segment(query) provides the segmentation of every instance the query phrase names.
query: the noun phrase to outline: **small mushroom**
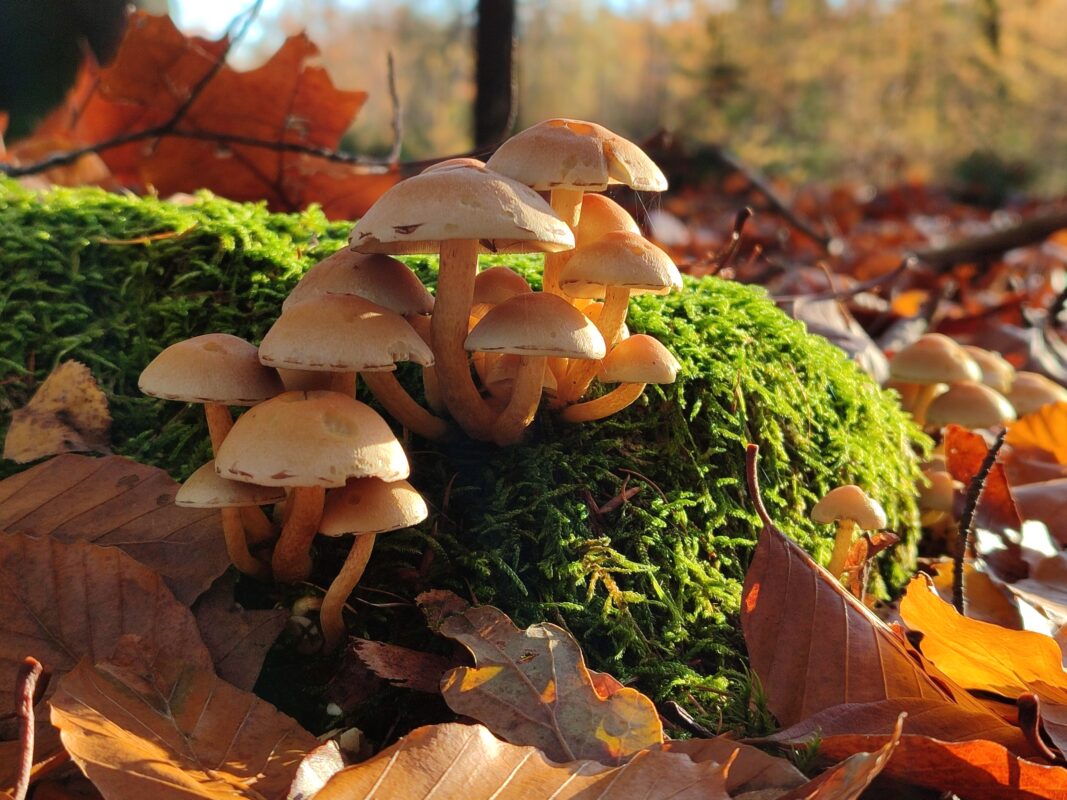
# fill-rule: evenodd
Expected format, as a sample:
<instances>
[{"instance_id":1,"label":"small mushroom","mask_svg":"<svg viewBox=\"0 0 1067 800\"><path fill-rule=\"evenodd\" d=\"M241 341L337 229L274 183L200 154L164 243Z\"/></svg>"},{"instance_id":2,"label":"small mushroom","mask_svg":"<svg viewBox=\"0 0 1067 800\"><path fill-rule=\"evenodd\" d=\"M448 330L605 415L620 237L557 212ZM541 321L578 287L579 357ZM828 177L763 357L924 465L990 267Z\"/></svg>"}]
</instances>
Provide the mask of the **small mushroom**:
<instances>
[{"instance_id":1,"label":"small mushroom","mask_svg":"<svg viewBox=\"0 0 1067 800\"><path fill-rule=\"evenodd\" d=\"M918 425L926 424L926 410L941 384L980 380L981 372L977 364L955 341L941 334L925 334L915 342L897 353L890 361L890 375L894 380L923 385L910 412Z\"/></svg>"},{"instance_id":2,"label":"small mushroom","mask_svg":"<svg viewBox=\"0 0 1067 800\"><path fill-rule=\"evenodd\" d=\"M1067 402L1067 389L1041 374L1028 371L1018 371L1011 389L1007 396L1019 416L1024 416L1038 410L1045 405L1060 402Z\"/></svg>"},{"instance_id":3,"label":"small mushroom","mask_svg":"<svg viewBox=\"0 0 1067 800\"><path fill-rule=\"evenodd\" d=\"M952 384L948 391L937 396L930 404L926 413L926 423L933 427L940 428L949 424L958 424L970 429L990 428L1015 419L1015 410L1006 398L986 385L979 383L966 381Z\"/></svg>"},{"instance_id":4,"label":"small mushroom","mask_svg":"<svg viewBox=\"0 0 1067 800\"><path fill-rule=\"evenodd\" d=\"M858 485L845 485L831 490L815 505L811 512L811 520L821 524L838 523L834 548L827 570L836 578L840 577L844 569L851 546L854 532L857 527L861 530L879 530L885 527L887 520L886 514L880 503L866 494Z\"/></svg>"}]
</instances>

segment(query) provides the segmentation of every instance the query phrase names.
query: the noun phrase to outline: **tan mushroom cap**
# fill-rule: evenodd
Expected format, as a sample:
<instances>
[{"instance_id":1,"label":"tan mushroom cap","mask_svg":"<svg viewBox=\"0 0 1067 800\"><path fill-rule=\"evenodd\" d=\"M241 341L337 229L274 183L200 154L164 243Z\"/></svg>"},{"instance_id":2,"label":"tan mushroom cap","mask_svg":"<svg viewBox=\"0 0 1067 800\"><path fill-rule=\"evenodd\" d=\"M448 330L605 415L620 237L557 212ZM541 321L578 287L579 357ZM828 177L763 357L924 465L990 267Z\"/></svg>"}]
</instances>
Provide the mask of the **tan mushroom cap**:
<instances>
[{"instance_id":1,"label":"tan mushroom cap","mask_svg":"<svg viewBox=\"0 0 1067 800\"><path fill-rule=\"evenodd\" d=\"M948 337L941 334L933 333L924 335L915 342L897 353L890 361L890 373L892 378L905 382L926 384L935 383L954 383L962 381L976 381L981 379L981 371L975 362L960 345Z\"/></svg>"},{"instance_id":2,"label":"tan mushroom cap","mask_svg":"<svg viewBox=\"0 0 1067 800\"><path fill-rule=\"evenodd\" d=\"M1015 376L1015 368L1000 354L986 349L971 345L964 345L963 349L977 364L981 373L979 381L1005 396L1010 390Z\"/></svg>"},{"instance_id":3,"label":"tan mushroom cap","mask_svg":"<svg viewBox=\"0 0 1067 800\"><path fill-rule=\"evenodd\" d=\"M887 519L884 509L878 501L868 496L858 485L844 485L836 488L827 493L813 508L810 515L812 520L818 523L826 524L845 519L853 520L861 530L877 530L885 527Z\"/></svg>"},{"instance_id":4,"label":"tan mushroom cap","mask_svg":"<svg viewBox=\"0 0 1067 800\"><path fill-rule=\"evenodd\" d=\"M526 186L482 167L462 165L442 167L406 179L387 190L357 223L350 236L351 247L358 252L401 254L438 253L442 241L478 241L483 252L553 252L571 249L574 244L573 232L538 194Z\"/></svg>"},{"instance_id":5,"label":"tan mushroom cap","mask_svg":"<svg viewBox=\"0 0 1067 800\"><path fill-rule=\"evenodd\" d=\"M640 229L633 217L620 205L606 196L598 194L589 194L583 198L581 216L574 230L576 245L579 248L598 240L608 233L615 231L627 231L640 235Z\"/></svg>"},{"instance_id":6,"label":"tan mushroom cap","mask_svg":"<svg viewBox=\"0 0 1067 800\"><path fill-rule=\"evenodd\" d=\"M969 381L952 384L948 391L935 398L927 409L926 422L931 426L940 427L953 423L972 429L992 427L1016 418L1015 410L1005 397L984 384Z\"/></svg>"},{"instance_id":7,"label":"tan mushroom cap","mask_svg":"<svg viewBox=\"0 0 1067 800\"><path fill-rule=\"evenodd\" d=\"M143 370L137 385L144 394L165 399L196 403L210 403L237 406L252 406L284 391L281 380L275 370L261 364L255 346L235 335L214 333L190 338L167 347Z\"/></svg>"},{"instance_id":8,"label":"tan mushroom cap","mask_svg":"<svg viewBox=\"0 0 1067 800\"><path fill-rule=\"evenodd\" d=\"M598 124L570 119L557 118L541 122L521 132L502 144L487 162L488 167L540 191L562 188L602 191L610 184L624 184L640 191L664 191L668 184L662 172L637 145Z\"/></svg>"},{"instance_id":9,"label":"tan mushroom cap","mask_svg":"<svg viewBox=\"0 0 1067 800\"><path fill-rule=\"evenodd\" d=\"M484 161L470 157L456 157L443 160L437 163L431 165L422 170L422 173L427 173L459 166L466 167L483 168L486 166Z\"/></svg>"},{"instance_id":10,"label":"tan mushroom cap","mask_svg":"<svg viewBox=\"0 0 1067 800\"><path fill-rule=\"evenodd\" d=\"M401 316L356 295L324 294L294 305L284 311L265 336L259 348L259 357L262 363L272 366L313 371L361 372L366 371L393 371L397 361L413 361L423 366L431 366L434 361L432 352L412 326Z\"/></svg>"},{"instance_id":11,"label":"tan mushroom cap","mask_svg":"<svg viewBox=\"0 0 1067 800\"><path fill-rule=\"evenodd\" d=\"M282 304L282 310L309 298L329 293L358 295L400 315L431 314L435 300L419 279L403 262L383 254L364 254L343 248L314 265L300 280Z\"/></svg>"},{"instance_id":12,"label":"tan mushroom cap","mask_svg":"<svg viewBox=\"0 0 1067 800\"><path fill-rule=\"evenodd\" d=\"M508 353L530 356L563 357L581 359L599 359L605 356L606 346L603 337L591 321L560 296L542 293L531 293L518 295L491 309L468 335L464 346L469 351Z\"/></svg>"},{"instance_id":13,"label":"tan mushroom cap","mask_svg":"<svg viewBox=\"0 0 1067 800\"><path fill-rule=\"evenodd\" d=\"M405 480L387 482L377 478L359 478L350 480L342 487L327 492L322 519L319 524L319 533L334 537L350 534L382 533L412 526L427 519L429 512L423 497Z\"/></svg>"},{"instance_id":14,"label":"tan mushroom cap","mask_svg":"<svg viewBox=\"0 0 1067 800\"><path fill-rule=\"evenodd\" d=\"M1020 371L1016 373L1011 390L1006 397L1012 404L1019 416L1024 416L1038 410L1045 405L1058 402L1067 402L1067 389L1039 373L1027 371Z\"/></svg>"},{"instance_id":15,"label":"tan mushroom cap","mask_svg":"<svg viewBox=\"0 0 1067 800\"><path fill-rule=\"evenodd\" d=\"M175 496L174 501L177 506L196 508L230 508L268 505L280 502L285 499L286 493L282 487L269 487L226 479L217 474L214 459L199 467L181 486Z\"/></svg>"},{"instance_id":16,"label":"tan mushroom cap","mask_svg":"<svg viewBox=\"0 0 1067 800\"><path fill-rule=\"evenodd\" d=\"M951 513L954 509L955 492L962 488L962 483L955 480L949 472L941 469L926 469L923 474L930 484L919 488L918 503L921 509Z\"/></svg>"},{"instance_id":17,"label":"tan mushroom cap","mask_svg":"<svg viewBox=\"0 0 1067 800\"><path fill-rule=\"evenodd\" d=\"M619 342L607 355L601 363L597 376L602 383L623 383L668 384L675 381L680 366L677 360L660 342L647 334L636 334Z\"/></svg>"},{"instance_id":18,"label":"tan mushroom cap","mask_svg":"<svg viewBox=\"0 0 1067 800\"><path fill-rule=\"evenodd\" d=\"M625 231L615 231L607 234L593 243L574 251L560 275L559 283L564 292L573 297L588 298L599 298L604 296L606 286L625 288L632 294L665 294L682 286L680 273L668 254L639 235Z\"/></svg>"},{"instance_id":19,"label":"tan mushroom cap","mask_svg":"<svg viewBox=\"0 0 1067 800\"><path fill-rule=\"evenodd\" d=\"M523 276L505 266L495 266L481 272L475 277L473 300L475 304L499 305L514 296L531 292L531 287Z\"/></svg>"},{"instance_id":20,"label":"tan mushroom cap","mask_svg":"<svg viewBox=\"0 0 1067 800\"><path fill-rule=\"evenodd\" d=\"M351 477L377 477L389 481L408 478L409 465L404 451L384 419L368 406L339 392L287 392L252 408L238 419L216 455L216 469L221 477L268 486L310 487L340 487Z\"/></svg>"}]
</instances>

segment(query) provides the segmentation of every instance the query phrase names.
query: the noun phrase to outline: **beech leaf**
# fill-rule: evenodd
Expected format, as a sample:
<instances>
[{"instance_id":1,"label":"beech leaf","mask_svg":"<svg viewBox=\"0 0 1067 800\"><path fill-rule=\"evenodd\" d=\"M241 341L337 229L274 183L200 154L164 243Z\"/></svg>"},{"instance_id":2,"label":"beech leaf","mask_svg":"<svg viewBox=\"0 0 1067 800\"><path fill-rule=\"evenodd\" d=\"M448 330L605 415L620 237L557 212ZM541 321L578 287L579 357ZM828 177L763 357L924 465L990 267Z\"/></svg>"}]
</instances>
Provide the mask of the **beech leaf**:
<instances>
[{"instance_id":1,"label":"beech leaf","mask_svg":"<svg viewBox=\"0 0 1067 800\"><path fill-rule=\"evenodd\" d=\"M577 643L569 633L554 625L544 622L520 631L503 612L489 606L479 606L446 618L440 628L441 634L459 641L473 653L476 666L454 668L442 678L442 694L452 710L481 721L508 742L538 746L548 758L558 761L589 759L611 764L621 763L638 751L663 740L662 724L652 701L634 689L622 688L605 698L598 693Z\"/></svg>"},{"instance_id":2,"label":"beech leaf","mask_svg":"<svg viewBox=\"0 0 1067 800\"><path fill-rule=\"evenodd\" d=\"M722 736L705 739L670 740L655 748L668 752L684 754L696 762L712 761L721 764L729 764L726 779L726 788L731 796L741 793L770 790L786 790L805 784L808 780L792 763L785 759L773 756L753 746Z\"/></svg>"}]
</instances>

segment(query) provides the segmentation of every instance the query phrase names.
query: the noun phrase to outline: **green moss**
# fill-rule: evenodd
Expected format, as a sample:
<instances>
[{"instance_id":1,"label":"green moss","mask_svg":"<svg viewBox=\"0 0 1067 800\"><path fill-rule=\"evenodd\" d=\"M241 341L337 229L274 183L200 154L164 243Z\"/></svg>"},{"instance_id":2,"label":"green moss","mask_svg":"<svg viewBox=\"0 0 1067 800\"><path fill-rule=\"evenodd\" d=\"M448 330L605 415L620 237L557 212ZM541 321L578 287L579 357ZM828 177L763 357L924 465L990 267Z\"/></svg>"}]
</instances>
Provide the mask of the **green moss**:
<instances>
[{"instance_id":1,"label":"green moss","mask_svg":"<svg viewBox=\"0 0 1067 800\"><path fill-rule=\"evenodd\" d=\"M677 384L648 391L640 403L604 422L568 427L543 414L524 446L503 450L464 441L443 447L410 441L414 483L438 513L423 529L381 537L364 587L408 596L437 585L503 608L521 625L548 618L574 631L593 665L637 682L647 692L714 701L743 652L737 621L741 583L757 525L743 486L744 445L751 440L761 446L761 478L767 506L789 535L820 558L828 557L832 533L808 523L806 511L826 490L842 482L858 482L884 503L892 526L906 537L882 572L890 587L900 586L912 567L916 518L912 486L918 470L912 452L920 437L893 402L835 348L780 313L760 290L708 277L667 298L642 298L632 304L630 328L659 337L677 356L683 367ZM136 377L162 346L185 337L218 329L257 341L274 320L284 296L305 268L342 245L349 226L328 223L316 210L286 216L205 196L189 207L86 190L58 190L42 199L0 182L0 262L5 280L0 288L0 359L6 379L0 382L0 410L26 401L32 380L40 380L63 358L87 362L111 396L116 450L183 476L210 457L200 411L136 396ZM400 624L387 608L365 614L370 634L389 637ZM491 258L537 276L538 257ZM640 491L605 515L594 510L629 487ZM433 260L410 259L423 280L433 283ZM322 582L329 579L331 558L320 558ZM401 370L401 378L415 388L414 370ZM338 555L336 545L324 545L323 556Z\"/></svg>"}]
</instances>

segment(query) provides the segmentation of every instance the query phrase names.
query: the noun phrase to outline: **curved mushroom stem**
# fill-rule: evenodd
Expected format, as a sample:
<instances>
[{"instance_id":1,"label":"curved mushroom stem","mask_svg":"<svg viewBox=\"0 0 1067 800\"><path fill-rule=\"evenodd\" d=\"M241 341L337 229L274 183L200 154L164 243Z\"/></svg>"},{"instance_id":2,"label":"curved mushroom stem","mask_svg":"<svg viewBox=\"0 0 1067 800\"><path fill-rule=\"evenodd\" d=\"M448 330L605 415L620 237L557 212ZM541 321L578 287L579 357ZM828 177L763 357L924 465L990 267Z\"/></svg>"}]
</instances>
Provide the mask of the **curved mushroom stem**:
<instances>
[{"instance_id":1,"label":"curved mushroom stem","mask_svg":"<svg viewBox=\"0 0 1067 800\"><path fill-rule=\"evenodd\" d=\"M226 548L231 561L241 572L261 580L269 580L271 572L268 567L253 556L249 551L241 518L241 508L222 508L221 512Z\"/></svg>"},{"instance_id":2,"label":"curved mushroom stem","mask_svg":"<svg viewBox=\"0 0 1067 800\"><path fill-rule=\"evenodd\" d=\"M243 523L243 528L248 541L243 548L247 554L248 544L255 544L275 537L275 528L259 507L246 507L240 509L239 524ZM203 406L212 446L212 453L215 455L233 425L233 418L229 407L223 404L208 403ZM243 571L238 562L233 562Z\"/></svg>"},{"instance_id":3,"label":"curved mushroom stem","mask_svg":"<svg viewBox=\"0 0 1067 800\"><path fill-rule=\"evenodd\" d=\"M627 315L630 292L627 288L610 286L606 289L604 305L596 324L604 339L608 353L619 340ZM599 365L598 361L572 361L565 379L560 386L559 395L564 403L573 403L581 398L594 378Z\"/></svg>"},{"instance_id":4,"label":"curved mushroom stem","mask_svg":"<svg viewBox=\"0 0 1067 800\"><path fill-rule=\"evenodd\" d=\"M827 570L837 579L843 573L852 542L854 532L856 528L856 522L850 519L840 519L837 523L837 530L833 552Z\"/></svg>"},{"instance_id":5,"label":"curved mushroom stem","mask_svg":"<svg viewBox=\"0 0 1067 800\"><path fill-rule=\"evenodd\" d=\"M369 533L356 535L350 551L340 571L326 592L320 610L320 624L325 642L325 650L330 653L343 641L346 629L343 618L343 609L347 600L363 575L373 549L376 534Z\"/></svg>"},{"instance_id":6,"label":"curved mushroom stem","mask_svg":"<svg viewBox=\"0 0 1067 800\"><path fill-rule=\"evenodd\" d=\"M353 398L356 396L357 382L357 372L339 372L333 374L330 384L330 390Z\"/></svg>"},{"instance_id":7,"label":"curved mushroom stem","mask_svg":"<svg viewBox=\"0 0 1067 800\"><path fill-rule=\"evenodd\" d=\"M551 190L550 203L552 208L563 221L573 230L577 225L580 219L584 191L580 189L559 188ZM573 251L562 251L564 252L546 254L542 280L543 292L560 295L559 280L559 275L569 259Z\"/></svg>"},{"instance_id":8,"label":"curved mushroom stem","mask_svg":"<svg viewBox=\"0 0 1067 800\"><path fill-rule=\"evenodd\" d=\"M213 455L217 454L218 449L233 426L233 420L231 412L228 406L215 403L208 403L203 406L212 446Z\"/></svg>"},{"instance_id":9,"label":"curved mushroom stem","mask_svg":"<svg viewBox=\"0 0 1067 800\"><path fill-rule=\"evenodd\" d=\"M427 403L435 414L441 415L447 412L441 398L435 366L422 367L423 388ZM423 340L432 350L433 346L430 316L421 315L406 315L405 319L409 322Z\"/></svg>"},{"instance_id":10,"label":"curved mushroom stem","mask_svg":"<svg viewBox=\"0 0 1067 800\"><path fill-rule=\"evenodd\" d=\"M480 394L472 378L467 353L463 346L468 332L469 312L473 302L474 279L477 271L477 240L450 240L441 243L440 268L434 311L431 322L431 328L439 389L444 403L451 415L467 434L476 439L491 440L491 424L495 415Z\"/></svg>"},{"instance_id":11,"label":"curved mushroom stem","mask_svg":"<svg viewBox=\"0 0 1067 800\"><path fill-rule=\"evenodd\" d=\"M923 384L915 400L911 413L915 423L921 427L926 424L926 412L936 393L938 384Z\"/></svg>"},{"instance_id":12,"label":"curved mushroom stem","mask_svg":"<svg viewBox=\"0 0 1067 800\"><path fill-rule=\"evenodd\" d=\"M612 391L593 400L568 406L561 413L559 418L565 422L574 423L591 421L608 417L627 407L639 398L647 384L641 383L629 383L620 385Z\"/></svg>"},{"instance_id":13,"label":"curved mushroom stem","mask_svg":"<svg viewBox=\"0 0 1067 800\"><path fill-rule=\"evenodd\" d=\"M288 501L289 507L288 515L272 557L272 568L276 582L293 583L306 579L311 570L310 546L316 534L323 510L326 490L322 487L295 487Z\"/></svg>"},{"instance_id":14,"label":"curved mushroom stem","mask_svg":"<svg viewBox=\"0 0 1067 800\"><path fill-rule=\"evenodd\" d=\"M428 439L439 440L447 436L448 426L446 422L430 413L416 403L395 377L393 372L384 371L362 372L363 380L378 401L395 420L413 432Z\"/></svg>"},{"instance_id":15,"label":"curved mushroom stem","mask_svg":"<svg viewBox=\"0 0 1067 800\"><path fill-rule=\"evenodd\" d=\"M259 506L247 506L240 509L240 515L244 528L248 545L255 546L271 541L277 536L277 530Z\"/></svg>"},{"instance_id":16,"label":"curved mushroom stem","mask_svg":"<svg viewBox=\"0 0 1067 800\"><path fill-rule=\"evenodd\" d=\"M547 361L546 356L521 356L510 399L507 406L494 424L493 431L494 439L499 446L510 446L521 441L523 434L532 421L540 401Z\"/></svg>"}]
</instances>

